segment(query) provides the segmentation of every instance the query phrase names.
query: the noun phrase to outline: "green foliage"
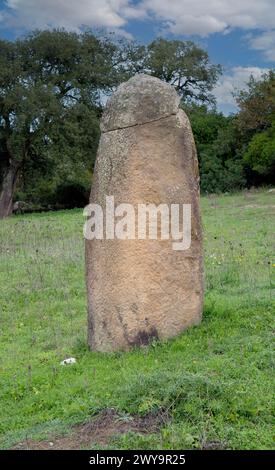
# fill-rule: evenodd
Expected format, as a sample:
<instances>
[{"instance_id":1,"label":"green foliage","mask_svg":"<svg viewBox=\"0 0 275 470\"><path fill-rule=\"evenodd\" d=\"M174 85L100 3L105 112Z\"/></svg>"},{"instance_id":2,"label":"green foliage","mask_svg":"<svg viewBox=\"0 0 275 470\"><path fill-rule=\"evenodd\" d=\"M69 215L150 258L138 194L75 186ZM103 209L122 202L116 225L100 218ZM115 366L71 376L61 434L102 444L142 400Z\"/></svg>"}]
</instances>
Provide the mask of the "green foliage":
<instances>
[{"instance_id":1,"label":"green foliage","mask_svg":"<svg viewBox=\"0 0 275 470\"><path fill-rule=\"evenodd\" d=\"M237 94L236 99L240 110L237 116L237 125L244 141L248 142L255 133L267 129L275 119L275 71L271 69L268 73L264 74L260 80L256 80L252 75L249 81L247 90L242 90Z\"/></svg>"},{"instance_id":2,"label":"green foliage","mask_svg":"<svg viewBox=\"0 0 275 470\"><path fill-rule=\"evenodd\" d=\"M160 38L153 41L147 48L147 55L144 61L144 68L153 75L173 85L181 96L184 101L213 102L214 100L211 92L221 72L221 66L211 64L208 54L206 52L191 41L169 40Z\"/></svg>"},{"instance_id":3,"label":"green foliage","mask_svg":"<svg viewBox=\"0 0 275 470\"><path fill-rule=\"evenodd\" d=\"M0 51L0 157L1 178L4 182L5 174L14 163L18 164L21 187L30 195L29 187L37 192L40 185L51 187L72 180L79 182L79 175L92 169L99 138L99 118L101 111L100 97L102 93L109 93L121 80L120 60L124 60L117 46L105 38L100 39L89 32L80 34L57 30L51 31L33 32L26 37L13 42L2 41ZM9 191L14 192L17 180ZM42 185L41 178L47 179ZM0 212L5 213L5 207Z\"/></svg>"},{"instance_id":4,"label":"green foliage","mask_svg":"<svg viewBox=\"0 0 275 470\"><path fill-rule=\"evenodd\" d=\"M216 109L209 109L205 106L197 106L193 104L192 106L182 106L189 116L197 148L200 167L201 189L202 193L208 193L232 191L242 188L245 184L245 180L243 172L243 165L241 157L237 154L237 136L234 119L231 117L226 117L221 113L217 112Z\"/></svg>"},{"instance_id":5,"label":"green foliage","mask_svg":"<svg viewBox=\"0 0 275 470\"><path fill-rule=\"evenodd\" d=\"M275 148L274 137L275 93L275 75L272 70L257 81L251 77L247 89L240 92L237 96L237 101L241 111L234 116L225 117L214 109L209 109L205 106L183 105L190 119L197 147L200 166L201 190L208 193L233 191L247 186L274 183Z\"/></svg>"},{"instance_id":6,"label":"green foliage","mask_svg":"<svg viewBox=\"0 0 275 470\"><path fill-rule=\"evenodd\" d=\"M88 191L100 134L99 121L102 110L101 101L121 82L138 72L149 73L173 85L182 97L182 105L190 118L198 151L202 193L230 191L274 181L274 154L275 76L272 70L260 80L250 79L247 90L241 91L236 97L240 110L235 117L226 117L208 104L214 102L211 92L221 72L220 66L211 63L207 53L191 41L170 40L159 38L146 46L109 36L105 37L96 36L90 31L80 34L59 30L49 31L36 31L14 42L0 41L0 183L4 189L10 171L14 183L5 200L0 193L0 218L4 213L2 205L15 193L15 198L37 207L58 206L58 188L72 185L81 186L83 193Z\"/></svg>"},{"instance_id":7,"label":"green foliage","mask_svg":"<svg viewBox=\"0 0 275 470\"><path fill-rule=\"evenodd\" d=\"M242 157L244 166L247 186L256 185L274 182L274 133L275 111L275 71L270 69L269 73L263 75L261 79L257 81L252 76L249 82L247 90L241 91L237 96L237 100L240 110L236 117L235 126L237 131L240 153Z\"/></svg>"},{"instance_id":8,"label":"green foliage","mask_svg":"<svg viewBox=\"0 0 275 470\"><path fill-rule=\"evenodd\" d=\"M1 306L0 379L0 419L1 447L11 447L14 443L32 439L54 440L54 436L71 432L72 424L87 421L105 407L116 407L121 418L167 411L171 418L151 434L128 433L122 436L117 436L107 444L107 448L126 449L178 449L187 448L270 449L274 447L273 437L272 406L274 402L272 369L274 362L272 347L272 324L274 312L273 291L275 287L275 266L272 258L274 224L272 216L273 193L266 191L246 191L240 194L202 197L205 255L206 291L203 320L200 326L189 329L177 338L127 353L102 354L89 352L86 346L86 298L82 225L84 221L80 210L62 211L11 217L0 223L0 302ZM63 367L59 361L72 356L78 360L75 365Z\"/></svg>"},{"instance_id":9,"label":"green foliage","mask_svg":"<svg viewBox=\"0 0 275 470\"><path fill-rule=\"evenodd\" d=\"M209 108L205 105L200 106L193 103L189 105L183 103L182 107L189 117L198 150L202 149L208 144L212 144L215 139L217 138L219 130L226 127L230 119L225 117L222 113L218 112L215 108Z\"/></svg>"},{"instance_id":10,"label":"green foliage","mask_svg":"<svg viewBox=\"0 0 275 470\"><path fill-rule=\"evenodd\" d=\"M274 175L275 165L275 120L271 127L265 131L255 134L249 143L245 153L244 154L244 161L255 171L263 175Z\"/></svg>"},{"instance_id":11,"label":"green foliage","mask_svg":"<svg viewBox=\"0 0 275 470\"><path fill-rule=\"evenodd\" d=\"M60 184L56 189L54 196L54 203L66 208L71 208L80 207L84 208L88 204L89 196L89 189L79 183L70 182L72 183Z\"/></svg>"},{"instance_id":12,"label":"green foliage","mask_svg":"<svg viewBox=\"0 0 275 470\"><path fill-rule=\"evenodd\" d=\"M41 175L39 170L39 174L35 185L32 184L32 179L27 183L25 185L23 191L18 190L15 194L15 199L23 203L27 211L33 211L70 208L80 207L83 208L88 203L91 183L91 173L87 171L81 175L77 175L68 176L62 180L58 174L54 177L50 178L47 180Z\"/></svg>"},{"instance_id":13,"label":"green foliage","mask_svg":"<svg viewBox=\"0 0 275 470\"><path fill-rule=\"evenodd\" d=\"M211 64L207 53L191 42L173 41L159 39L146 46L140 45L124 40L96 36L89 31L79 34L62 30L46 31L34 31L25 37L14 42L1 41L0 54L0 181L4 190L10 168L16 167L17 177L9 190L8 203L19 181L20 190L16 194L29 203L43 206L53 198L58 185L75 183L82 184L81 174L92 170L99 138L99 124L102 96L108 95L120 82L125 80L135 73L144 71L173 84L185 100L212 101L211 91L220 72L220 68ZM5 216L5 207L1 207L3 193L0 197L0 217Z\"/></svg>"},{"instance_id":14,"label":"green foliage","mask_svg":"<svg viewBox=\"0 0 275 470\"><path fill-rule=\"evenodd\" d=\"M55 140L60 140L64 128L59 129L62 123L66 127L72 126L71 141L76 136L75 149L79 144L79 133L84 135L83 122L79 118L82 114L88 121L86 131L94 116L98 102L98 91L102 88L109 88L114 84L106 70L106 60L104 56L106 49L98 39L89 35L80 36L76 34L62 31L34 33L24 39L18 40L14 43L5 43L5 47L1 48L1 57L5 73L2 68L0 77L1 93L0 113L1 119L0 135L3 149L8 153L10 159L18 161L24 165L26 161L32 161L41 156L54 159L50 152ZM106 72L105 87L102 78ZM109 69L112 70L112 63L109 63ZM102 61L105 67L101 68ZM67 145L67 151L71 147ZM91 150L95 148L95 143Z\"/></svg>"}]
</instances>

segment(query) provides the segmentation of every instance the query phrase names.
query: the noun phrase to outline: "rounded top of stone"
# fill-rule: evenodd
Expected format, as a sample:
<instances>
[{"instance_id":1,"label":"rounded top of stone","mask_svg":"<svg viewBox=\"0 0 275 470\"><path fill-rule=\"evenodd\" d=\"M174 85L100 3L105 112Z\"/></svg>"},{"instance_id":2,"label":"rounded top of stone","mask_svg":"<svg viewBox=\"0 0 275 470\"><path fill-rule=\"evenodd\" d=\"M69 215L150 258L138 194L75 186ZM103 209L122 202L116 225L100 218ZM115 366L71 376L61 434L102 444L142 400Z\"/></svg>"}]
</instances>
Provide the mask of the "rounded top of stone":
<instances>
[{"instance_id":1,"label":"rounded top of stone","mask_svg":"<svg viewBox=\"0 0 275 470\"><path fill-rule=\"evenodd\" d=\"M177 113L180 100L180 98L173 87L157 78L144 74L137 74L131 78L126 82L122 83L108 100L101 121L101 128L102 132L123 128L154 121L167 116Z\"/></svg>"}]
</instances>

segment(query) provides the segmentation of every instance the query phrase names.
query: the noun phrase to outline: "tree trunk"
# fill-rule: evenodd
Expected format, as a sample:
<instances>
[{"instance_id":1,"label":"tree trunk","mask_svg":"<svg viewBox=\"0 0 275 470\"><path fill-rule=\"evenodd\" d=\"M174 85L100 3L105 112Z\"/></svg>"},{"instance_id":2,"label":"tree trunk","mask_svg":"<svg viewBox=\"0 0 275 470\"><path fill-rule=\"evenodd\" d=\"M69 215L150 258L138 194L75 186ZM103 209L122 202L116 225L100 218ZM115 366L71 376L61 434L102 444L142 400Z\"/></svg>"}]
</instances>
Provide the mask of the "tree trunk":
<instances>
[{"instance_id":1,"label":"tree trunk","mask_svg":"<svg viewBox=\"0 0 275 470\"><path fill-rule=\"evenodd\" d=\"M8 216L12 213L13 209L13 196L16 186L17 181L19 176L20 164L16 163L11 163L3 179L2 188L0 196L0 220Z\"/></svg>"}]
</instances>

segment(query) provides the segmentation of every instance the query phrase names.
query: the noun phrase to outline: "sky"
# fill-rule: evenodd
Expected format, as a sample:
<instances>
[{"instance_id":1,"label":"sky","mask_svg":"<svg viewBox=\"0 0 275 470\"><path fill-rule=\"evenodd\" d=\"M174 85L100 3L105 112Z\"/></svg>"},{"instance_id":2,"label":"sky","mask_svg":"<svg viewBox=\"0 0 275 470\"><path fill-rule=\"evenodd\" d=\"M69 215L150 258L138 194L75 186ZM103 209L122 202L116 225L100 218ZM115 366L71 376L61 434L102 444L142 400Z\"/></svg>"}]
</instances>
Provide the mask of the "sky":
<instances>
[{"instance_id":1,"label":"sky","mask_svg":"<svg viewBox=\"0 0 275 470\"><path fill-rule=\"evenodd\" d=\"M31 30L59 27L74 31L80 31L84 28L106 29L142 43L147 43L160 36L170 39L192 40L208 51L211 61L222 65L224 71L214 91L216 97L218 109L227 114L236 111L236 104L232 95L235 88L240 89L244 87L251 74L258 78L264 73L275 66L275 0L0 0L0 37L11 40Z\"/></svg>"}]
</instances>

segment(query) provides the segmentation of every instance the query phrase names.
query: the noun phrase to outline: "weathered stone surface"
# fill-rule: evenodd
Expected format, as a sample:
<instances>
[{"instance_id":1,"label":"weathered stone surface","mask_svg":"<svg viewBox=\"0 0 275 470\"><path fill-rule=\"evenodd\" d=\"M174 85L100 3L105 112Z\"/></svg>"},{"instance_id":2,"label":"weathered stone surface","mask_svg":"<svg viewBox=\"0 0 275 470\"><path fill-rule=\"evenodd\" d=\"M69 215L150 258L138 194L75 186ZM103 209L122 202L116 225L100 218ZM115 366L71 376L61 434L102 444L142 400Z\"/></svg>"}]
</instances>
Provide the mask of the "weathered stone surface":
<instances>
[{"instance_id":1,"label":"weathered stone surface","mask_svg":"<svg viewBox=\"0 0 275 470\"><path fill-rule=\"evenodd\" d=\"M120 85L117 90L107 102L105 111L102 117L101 126L101 130L104 132L112 130L124 128L153 121L177 113L180 100L174 88L156 78L143 74L135 76L128 81Z\"/></svg>"},{"instance_id":2,"label":"weathered stone surface","mask_svg":"<svg viewBox=\"0 0 275 470\"><path fill-rule=\"evenodd\" d=\"M95 240L86 240L86 272L88 299L88 341L91 349L101 351L127 350L134 346L146 344L153 338L168 338L178 334L191 325L198 324L201 319L203 296L202 234L199 201L199 178L197 157L192 132L188 119L183 111L178 109L179 101L173 88L157 79L144 75L138 75L122 85L109 101L102 120L102 134L98 151L91 194L91 202L105 206L105 195L114 195L115 204L129 203L135 206L139 203L167 204L178 203L192 205L192 240L190 248L184 251L173 251L171 240Z\"/></svg>"}]
</instances>

